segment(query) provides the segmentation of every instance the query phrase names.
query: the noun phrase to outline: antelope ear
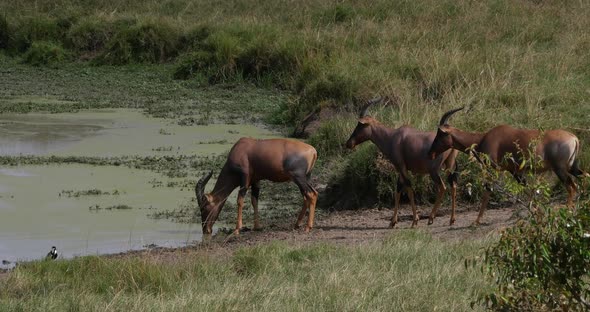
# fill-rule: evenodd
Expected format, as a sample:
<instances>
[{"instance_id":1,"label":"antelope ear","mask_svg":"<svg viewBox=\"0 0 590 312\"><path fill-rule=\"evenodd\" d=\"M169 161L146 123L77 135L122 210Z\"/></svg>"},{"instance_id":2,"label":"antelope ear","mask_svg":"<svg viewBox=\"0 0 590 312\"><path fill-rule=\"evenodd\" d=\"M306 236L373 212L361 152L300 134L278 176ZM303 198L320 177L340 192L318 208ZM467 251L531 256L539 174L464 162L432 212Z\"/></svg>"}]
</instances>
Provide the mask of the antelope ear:
<instances>
[{"instance_id":1,"label":"antelope ear","mask_svg":"<svg viewBox=\"0 0 590 312\"><path fill-rule=\"evenodd\" d=\"M361 124L365 125L369 123L369 118L365 117L361 117L363 118L359 118L358 121Z\"/></svg>"}]
</instances>

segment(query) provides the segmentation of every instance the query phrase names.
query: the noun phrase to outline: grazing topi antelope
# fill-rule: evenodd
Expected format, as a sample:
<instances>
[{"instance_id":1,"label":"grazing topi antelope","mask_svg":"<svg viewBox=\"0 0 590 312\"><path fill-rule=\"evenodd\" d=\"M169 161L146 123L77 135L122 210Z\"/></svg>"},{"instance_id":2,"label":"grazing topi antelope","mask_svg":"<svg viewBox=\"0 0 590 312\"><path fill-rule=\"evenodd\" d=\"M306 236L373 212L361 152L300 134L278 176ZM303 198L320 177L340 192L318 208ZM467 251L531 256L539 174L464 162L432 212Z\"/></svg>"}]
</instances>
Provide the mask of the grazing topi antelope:
<instances>
[{"instance_id":1,"label":"grazing topi antelope","mask_svg":"<svg viewBox=\"0 0 590 312\"><path fill-rule=\"evenodd\" d=\"M385 156L394 166L397 172L399 173L396 192L394 198L395 203L394 214L390 224L392 228L397 224L399 204L402 188L406 190L413 210L413 218L412 227L417 226L419 218L417 214L413 191L408 171L418 174L429 174L437 188L437 197L429 218L428 224L432 224L442 200L446 187L439 174L440 169L446 169L450 171L447 180L451 186L452 210L450 221L451 226L455 220L457 177L455 160L458 152L451 150L445 152L438 158L430 160L428 151L436 134L432 132L423 132L408 126L403 126L396 129L389 128L382 124L374 118L367 115L367 110L371 105L381 101L381 97L368 102L361 111L357 125L346 144L347 148L352 149L357 145L369 140L373 142Z\"/></svg>"},{"instance_id":2,"label":"grazing topi antelope","mask_svg":"<svg viewBox=\"0 0 590 312\"><path fill-rule=\"evenodd\" d=\"M576 157L579 151L579 140L575 135L567 131L559 129L545 131L514 128L508 125L499 125L484 133L465 132L447 124L449 117L464 108L457 108L445 113L440 120L436 137L430 149L429 154L433 159L451 149L459 150L468 154L474 144L474 152L486 154L495 168L505 170L511 173L518 182L524 183L524 172L531 169L526 166L521 166L522 160L530 158L529 147L533 143L536 156L542 158L542 168L535 168L535 174L552 169L565 186L568 192L567 206L573 206L573 199L577 188L573 178L584 174L580 169ZM479 224L489 201L490 189L486 187L483 194L479 214L475 221L475 225ZM510 154L515 161L505 161Z\"/></svg>"},{"instance_id":3,"label":"grazing topi antelope","mask_svg":"<svg viewBox=\"0 0 590 312\"><path fill-rule=\"evenodd\" d=\"M309 232L313 226L314 216L318 193L310 183L311 171L317 159L317 152L312 146L298 141L286 139L272 139L260 140L249 138L241 138L232 148L222 169L212 191L208 194L204 194L204 187L212 175L212 171L197 182L195 189L197 201L201 211L203 234L212 234L212 227L228 197L235 188L239 187L237 206L237 222L234 234L238 234L242 226L242 211L247 190L251 187L251 199L254 212L254 229L259 229L258 199L260 190L259 180L269 180L275 182L293 181L299 188L304 198L304 204L294 228L299 228L307 209L309 209L308 222L304 232Z\"/></svg>"}]
</instances>

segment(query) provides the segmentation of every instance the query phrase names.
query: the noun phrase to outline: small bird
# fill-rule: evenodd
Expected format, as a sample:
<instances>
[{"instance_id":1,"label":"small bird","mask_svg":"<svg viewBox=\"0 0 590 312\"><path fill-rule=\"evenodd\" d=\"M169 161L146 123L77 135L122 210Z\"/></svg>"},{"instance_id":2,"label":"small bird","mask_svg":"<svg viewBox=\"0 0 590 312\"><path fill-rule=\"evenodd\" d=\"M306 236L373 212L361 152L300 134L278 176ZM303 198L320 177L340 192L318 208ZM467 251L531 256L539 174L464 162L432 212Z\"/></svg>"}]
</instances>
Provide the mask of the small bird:
<instances>
[{"instance_id":1,"label":"small bird","mask_svg":"<svg viewBox=\"0 0 590 312\"><path fill-rule=\"evenodd\" d=\"M49 260L54 260L58 257L57 248L54 246L53 245L49 253L47 254L46 259Z\"/></svg>"}]
</instances>

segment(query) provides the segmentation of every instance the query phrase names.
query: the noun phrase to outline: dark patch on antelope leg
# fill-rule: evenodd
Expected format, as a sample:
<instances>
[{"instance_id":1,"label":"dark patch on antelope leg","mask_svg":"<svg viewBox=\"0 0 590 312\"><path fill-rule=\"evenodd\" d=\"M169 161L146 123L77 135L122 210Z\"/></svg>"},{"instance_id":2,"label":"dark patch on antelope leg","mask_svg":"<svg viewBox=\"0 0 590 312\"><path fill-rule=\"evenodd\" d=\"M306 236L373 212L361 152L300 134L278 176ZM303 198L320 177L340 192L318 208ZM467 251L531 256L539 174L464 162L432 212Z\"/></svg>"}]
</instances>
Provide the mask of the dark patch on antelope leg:
<instances>
[{"instance_id":1,"label":"dark patch on antelope leg","mask_svg":"<svg viewBox=\"0 0 590 312\"><path fill-rule=\"evenodd\" d=\"M437 190L437 196L435 202L435 203L429 216L428 225L429 225L433 224L433 220L435 219L437 211L440 208L442 201L443 196L446 189L445 185L438 172L438 171L431 172L433 171L431 171L430 175Z\"/></svg>"},{"instance_id":2,"label":"dark patch on antelope leg","mask_svg":"<svg viewBox=\"0 0 590 312\"><path fill-rule=\"evenodd\" d=\"M234 232L234 234L239 235L240 229L241 229L243 224L242 221L242 215L244 203L244 199L246 195L249 185L249 176L245 173L242 171L240 174L240 188L238 193L237 204L237 219L236 228Z\"/></svg>"},{"instance_id":3,"label":"dark patch on antelope leg","mask_svg":"<svg viewBox=\"0 0 590 312\"><path fill-rule=\"evenodd\" d=\"M451 215L449 223L450 227L451 226L455 223L456 219L455 215L456 211L456 198L457 188L459 177L459 167L457 162L455 162L455 167L453 171L447 176L447 181L451 187Z\"/></svg>"},{"instance_id":4,"label":"dark patch on antelope leg","mask_svg":"<svg viewBox=\"0 0 590 312\"><path fill-rule=\"evenodd\" d=\"M558 169L554 169L555 174L557 175L561 182L565 185L566 189L568 192L567 204L566 205L570 208L574 206L573 203L573 199L577 190L577 187L575 183L572 175L566 170L562 168L556 168Z\"/></svg>"},{"instance_id":5,"label":"dark patch on antelope leg","mask_svg":"<svg viewBox=\"0 0 590 312\"><path fill-rule=\"evenodd\" d=\"M262 229L260 225L259 219L258 202L260 191L260 184L261 183L257 182L252 184L251 189L251 202L253 207L254 213L254 230L260 230Z\"/></svg>"},{"instance_id":6,"label":"dark patch on antelope leg","mask_svg":"<svg viewBox=\"0 0 590 312\"><path fill-rule=\"evenodd\" d=\"M394 212L389 228L394 228L398 221L398 215L399 205L401 194L401 192L403 188L403 184L400 177L398 177L396 188L394 196Z\"/></svg>"},{"instance_id":7,"label":"dark patch on antelope leg","mask_svg":"<svg viewBox=\"0 0 590 312\"><path fill-rule=\"evenodd\" d=\"M581 176L584 176L589 174L585 172L579 167L579 160L576 158L573 163L569 171L570 174L577 178Z\"/></svg>"}]
</instances>

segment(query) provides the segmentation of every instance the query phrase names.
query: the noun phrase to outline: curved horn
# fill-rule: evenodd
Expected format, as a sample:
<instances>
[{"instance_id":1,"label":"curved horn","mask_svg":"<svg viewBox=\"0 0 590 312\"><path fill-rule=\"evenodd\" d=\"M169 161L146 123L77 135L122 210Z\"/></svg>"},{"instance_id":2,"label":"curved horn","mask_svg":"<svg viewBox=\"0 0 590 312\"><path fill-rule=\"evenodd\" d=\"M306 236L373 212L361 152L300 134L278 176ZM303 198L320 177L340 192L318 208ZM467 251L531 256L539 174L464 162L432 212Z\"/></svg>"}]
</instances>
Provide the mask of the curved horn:
<instances>
[{"instance_id":1,"label":"curved horn","mask_svg":"<svg viewBox=\"0 0 590 312\"><path fill-rule=\"evenodd\" d=\"M207 183L211 177L214 171L210 171L207 175L203 176L196 184L195 189L196 197L199 207L201 207L205 204L204 200L205 202L204 188Z\"/></svg>"},{"instance_id":2,"label":"curved horn","mask_svg":"<svg viewBox=\"0 0 590 312\"><path fill-rule=\"evenodd\" d=\"M367 102L364 106L363 106L359 115L359 118L365 117L367 115L367 111L370 106L379 102L382 101L383 97L379 97L368 101Z\"/></svg>"},{"instance_id":3,"label":"curved horn","mask_svg":"<svg viewBox=\"0 0 590 312\"><path fill-rule=\"evenodd\" d=\"M464 109L464 107L460 107L449 111L444 114L441 119L439 123L439 127L440 126L446 125L448 120L450 117L450 116L459 111Z\"/></svg>"}]
</instances>

